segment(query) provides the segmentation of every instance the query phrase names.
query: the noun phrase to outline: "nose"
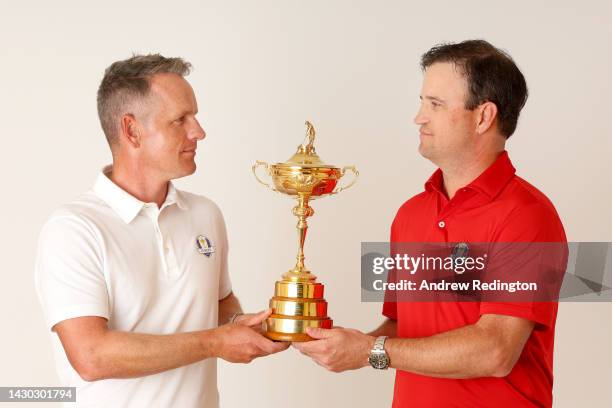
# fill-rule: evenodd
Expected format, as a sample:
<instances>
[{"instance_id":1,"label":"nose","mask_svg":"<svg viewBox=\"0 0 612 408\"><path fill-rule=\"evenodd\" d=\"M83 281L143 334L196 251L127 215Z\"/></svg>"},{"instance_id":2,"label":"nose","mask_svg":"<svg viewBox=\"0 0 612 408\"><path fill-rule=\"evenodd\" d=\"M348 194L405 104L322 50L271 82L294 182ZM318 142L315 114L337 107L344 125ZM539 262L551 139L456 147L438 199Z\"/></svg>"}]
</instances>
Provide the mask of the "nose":
<instances>
[{"instance_id":1,"label":"nose","mask_svg":"<svg viewBox=\"0 0 612 408\"><path fill-rule=\"evenodd\" d=\"M426 116L423 111L423 105L421 105L416 115L413 120L416 125L422 125L427 123L428 121L427 117Z\"/></svg>"},{"instance_id":2,"label":"nose","mask_svg":"<svg viewBox=\"0 0 612 408\"><path fill-rule=\"evenodd\" d=\"M203 139L206 137L206 133L199 123L197 119L194 118L194 122L195 124L193 128L189 133L189 138L191 139L198 140L198 141Z\"/></svg>"}]
</instances>

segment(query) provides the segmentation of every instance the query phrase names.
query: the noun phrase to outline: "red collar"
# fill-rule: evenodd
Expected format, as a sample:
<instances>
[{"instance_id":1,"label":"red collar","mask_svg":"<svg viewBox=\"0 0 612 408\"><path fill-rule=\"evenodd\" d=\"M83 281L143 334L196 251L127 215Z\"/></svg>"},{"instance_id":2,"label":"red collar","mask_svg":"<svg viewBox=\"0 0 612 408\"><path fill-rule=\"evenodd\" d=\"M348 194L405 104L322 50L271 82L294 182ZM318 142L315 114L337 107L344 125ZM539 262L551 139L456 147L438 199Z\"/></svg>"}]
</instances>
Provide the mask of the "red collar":
<instances>
[{"instance_id":1,"label":"red collar","mask_svg":"<svg viewBox=\"0 0 612 408\"><path fill-rule=\"evenodd\" d=\"M475 190L485 194L491 199L495 198L514 176L516 171L509 158L507 151L504 150L490 166L474 180L463 188ZM437 169L425 183L425 190L429 192L434 191L444 194L442 185L443 177L441 169Z\"/></svg>"}]
</instances>

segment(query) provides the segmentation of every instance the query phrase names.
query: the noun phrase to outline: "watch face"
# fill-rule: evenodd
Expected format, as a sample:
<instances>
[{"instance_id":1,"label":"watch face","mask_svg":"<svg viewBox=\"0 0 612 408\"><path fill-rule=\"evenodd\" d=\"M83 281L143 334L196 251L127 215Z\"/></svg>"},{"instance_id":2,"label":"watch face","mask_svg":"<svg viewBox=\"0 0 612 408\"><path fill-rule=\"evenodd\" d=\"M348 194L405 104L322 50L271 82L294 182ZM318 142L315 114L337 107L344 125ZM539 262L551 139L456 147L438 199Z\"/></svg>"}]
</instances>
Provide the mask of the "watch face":
<instances>
[{"instance_id":1,"label":"watch face","mask_svg":"<svg viewBox=\"0 0 612 408\"><path fill-rule=\"evenodd\" d=\"M383 353L372 353L369 358L370 365L374 368L377 369L384 369L388 368L388 365L389 361L387 355Z\"/></svg>"}]
</instances>

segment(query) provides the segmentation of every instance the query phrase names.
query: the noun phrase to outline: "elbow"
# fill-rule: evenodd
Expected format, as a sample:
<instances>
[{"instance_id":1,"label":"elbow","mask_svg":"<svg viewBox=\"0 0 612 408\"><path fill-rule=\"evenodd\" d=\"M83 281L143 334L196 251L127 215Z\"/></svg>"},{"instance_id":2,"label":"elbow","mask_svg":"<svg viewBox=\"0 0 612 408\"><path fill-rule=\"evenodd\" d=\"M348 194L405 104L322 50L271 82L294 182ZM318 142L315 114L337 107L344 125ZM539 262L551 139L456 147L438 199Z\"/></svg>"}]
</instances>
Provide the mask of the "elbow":
<instances>
[{"instance_id":1,"label":"elbow","mask_svg":"<svg viewBox=\"0 0 612 408\"><path fill-rule=\"evenodd\" d=\"M84 353L74 359L71 359L71 364L74 369L77 373L84 381L89 382L99 381L108 377L104 373L103 368L93 353Z\"/></svg>"},{"instance_id":2,"label":"elbow","mask_svg":"<svg viewBox=\"0 0 612 408\"><path fill-rule=\"evenodd\" d=\"M516 359L510 351L503 347L497 347L494 348L494 349L491 353L490 359L488 359L489 363L488 367L488 376L495 377L499 378L508 376L514 367L516 363Z\"/></svg>"},{"instance_id":3,"label":"elbow","mask_svg":"<svg viewBox=\"0 0 612 408\"><path fill-rule=\"evenodd\" d=\"M112 371L113 367L110 350L113 350L112 345L107 336L108 331L106 318L94 316L85 316L62 321L54 326L65 353L67 360L75 371L84 381L91 382L107 378Z\"/></svg>"},{"instance_id":4,"label":"elbow","mask_svg":"<svg viewBox=\"0 0 612 408\"><path fill-rule=\"evenodd\" d=\"M83 380L87 382L91 382L98 381L104 379L104 376L95 367L91 367L87 365L83 364L84 365L73 365L74 369Z\"/></svg>"},{"instance_id":5,"label":"elbow","mask_svg":"<svg viewBox=\"0 0 612 408\"><path fill-rule=\"evenodd\" d=\"M76 369L76 370L79 375L81 379L87 382L92 382L97 381L102 379L96 372L80 369Z\"/></svg>"}]
</instances>

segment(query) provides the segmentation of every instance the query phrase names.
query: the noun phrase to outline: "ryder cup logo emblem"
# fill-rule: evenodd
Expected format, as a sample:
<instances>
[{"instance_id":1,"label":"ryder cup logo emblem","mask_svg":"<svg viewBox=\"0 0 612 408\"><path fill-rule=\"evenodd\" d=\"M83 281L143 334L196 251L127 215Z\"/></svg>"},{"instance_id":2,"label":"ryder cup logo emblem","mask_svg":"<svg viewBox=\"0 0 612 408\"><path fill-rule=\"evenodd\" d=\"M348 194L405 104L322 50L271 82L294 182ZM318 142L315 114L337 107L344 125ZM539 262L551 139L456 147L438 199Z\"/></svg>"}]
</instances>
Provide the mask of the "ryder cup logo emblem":
<instances>
[{"instance_id":1,"label":"ryder cup logo emblem","mask_svg":"<svg viewBox=\"0 0 612 408\"><path fill-rule=\"evenodd\" d=\"M215 252L215 248L213 246L211 241L206 237L202 235L199 235L196 239L197 249L199 253L209 257Z\"/></svg>"},{"instance_id":2,"label":"ryder cup logo emblem","mask_svg":"<svg viewBox=\"0 0 612 408\"><path fill-rule=\"evenodd\" d=\"M466 258L469 252L469 247L467 243L458 243L453 249L451 253L451 257L455 265L460 262L462 263L465 262L464 258ZM455 272L462 275L463 271L459 273L456 269Z\"/></svg>"}]
</instances>

